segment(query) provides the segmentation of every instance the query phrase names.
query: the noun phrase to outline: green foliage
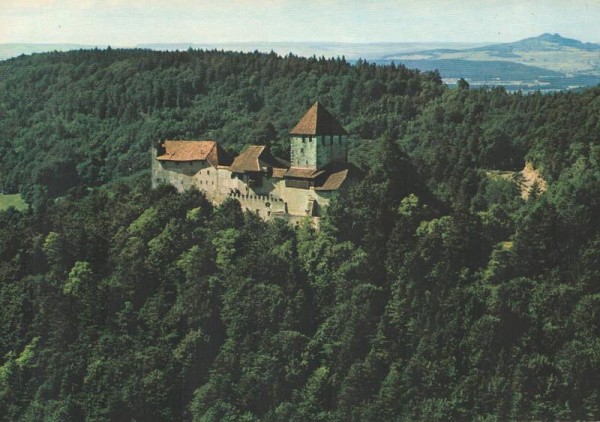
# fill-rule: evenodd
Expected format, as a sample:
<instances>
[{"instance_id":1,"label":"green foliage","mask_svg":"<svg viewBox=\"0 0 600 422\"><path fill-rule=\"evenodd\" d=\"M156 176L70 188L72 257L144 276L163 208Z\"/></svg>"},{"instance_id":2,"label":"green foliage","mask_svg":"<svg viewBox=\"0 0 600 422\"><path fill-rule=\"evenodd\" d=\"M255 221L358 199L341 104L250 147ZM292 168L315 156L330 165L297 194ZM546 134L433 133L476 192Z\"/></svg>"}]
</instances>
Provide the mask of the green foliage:
<instances>
[{"instance_id":1,"label":"green foliage","mask_svg":"<svg viewBox=\"0 0 600 422\"><path fill-rule=\"evenodd\" d=\"M18 210L26 210L27 206L20 194L13 194L11 195L0 195L0 210L4 210L13 207Z\"/></svg>"},{"instance_id":2,"label":"green foliage","mask_svg":"<svg viewBox=\"0 0 600 422\"><path fill-rule=\"evenodd\" d=\"M70 295L79 298L93 281L93 273L88 262L82 262L78 261L69 273L68 278L63 287L63 294Z\"/></svg>"},{"instance_id":3,"label":"green foliage","mask_svg":"<svg viewBox=\"0 0 600 422\"><path fill-rule=\"evenodd\" d=\"M213 52L164 53L122 50L40 55L3 62L0 96L1 149L6 159L0 178L4 190L20 187L31 208L0 210L0 413L6 420L323 420L599 420L600 234L595 219L600 202L599 89L549 96L510 94L501 89L444 89L437 74L420 74L397 66L377 67L360 61L355 68L340 60ZM150 190L147 175L115 181L148 167L148 146L164 136L199 137L210 134L235 149L253 139L285 151L285 133L314 97L327 100L353 133L374 138L353 150L366 177L334 200L317 231L307 221L294 228L279 220L264 222L231 199L214 208L197 189L179 193L169 185ZM492 170L517 170L530 159L548 180L548 189L523 200L512 180L489 176Z\"/></svg>"}]
</instances>

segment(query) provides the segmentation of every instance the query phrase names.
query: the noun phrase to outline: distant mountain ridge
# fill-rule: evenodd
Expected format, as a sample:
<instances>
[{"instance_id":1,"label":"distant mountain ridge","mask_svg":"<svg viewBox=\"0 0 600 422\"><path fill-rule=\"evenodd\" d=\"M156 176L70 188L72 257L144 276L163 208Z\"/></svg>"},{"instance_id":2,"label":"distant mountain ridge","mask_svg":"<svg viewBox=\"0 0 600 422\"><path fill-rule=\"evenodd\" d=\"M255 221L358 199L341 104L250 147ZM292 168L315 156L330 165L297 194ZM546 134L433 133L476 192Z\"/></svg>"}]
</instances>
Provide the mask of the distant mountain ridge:
<instances>
[{"instance_id":1,"label":"distant mountain ridge","mask_svg":"<svg viewBox=\"0 0 600 422\"><path fill-rule=\"evenodd\" d=\"M541 68L562 73L566 76L581 75L593 75L600 76L600 44L585 43L575 39L562 37L558 34L545 33L539 36L528 38L515 42L489 45L465 49L438 49L388 55L384 59L401 61L408 60L461 60L485 62L490 61L507 61Z\"/></svg>"},{"instance_id":2,"label":"distant mountain ridge","mask_svg":"<svg viewBox=\"0 0 600 422\"><path fill-rule=\"evenodd\" d=\"M578 40L564 37L557 33L553 34L545 33L539 36L527 38L522 40L510 43L496 44L484 47L474 48L472 50L477 51L492 50L504 52L523 51L555 51L564 47L568 47L588 51L600 51L600 44L589 43L585 43Z\"/></svg>"}]
</instances>

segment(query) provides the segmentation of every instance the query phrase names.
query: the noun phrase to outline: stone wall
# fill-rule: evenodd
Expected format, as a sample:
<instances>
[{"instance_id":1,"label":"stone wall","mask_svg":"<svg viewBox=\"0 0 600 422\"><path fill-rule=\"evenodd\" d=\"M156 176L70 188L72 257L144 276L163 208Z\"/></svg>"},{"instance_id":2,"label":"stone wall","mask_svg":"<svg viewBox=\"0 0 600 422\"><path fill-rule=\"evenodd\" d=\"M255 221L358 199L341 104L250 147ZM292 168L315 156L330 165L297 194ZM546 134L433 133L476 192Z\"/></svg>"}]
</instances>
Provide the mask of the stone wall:
<instances>
[{"instance_id":1,"label":"stone wall","mask_svg":"<svg viewBox=\"0 0 600 422\"><path fill-rule=\"evenodd\" d=\"M334 135L332 136L296 136L291 138L291 163L293 167L299 167L320 168L332 161L347 162L348 140L346 135Z\"/></svg>"},{"instance_id":2,"label":"stone wall","mask_svg":"<svg viewBox=\"0 0 600 422\"><path fill-rule=\"evenodd\" d=\"M273 178L263 175L261 186L249 187L248 182L249 175L238 175L233 173L226 167L215 168L204 161L183 162L161 161L156 160L156 152L153 150L152 171L152 187L165 183L173 185L179 192L195 187L204 193L211 202L219 204L229 197L233 197L239 201L243 209L258 213L262 218L267 219L278 216L285 217L321 216L335 192L322 192L316 191L312 188L304 189L285 187L285 179Z\"/></svg>"},{"instance_id":3,"label":"stone wall","mask_svg":"<svg viewBox=\"0 0 600 422\"><path fill-rule=\"evenodd\" d=\"M291 144L290 155L292 167L310 167L315 168L315 164L317 160L317 137L313 136L296 136L291 138Z\"/></svg>"},{"instance_id":4,"label":"stone wall","mask_svg":"<svg viewBox=\"0 0 600 422\"><path fill-rule=\"evenodd\" d=\"M342 162L347 162L347 135L335 135L333 136L319 136L317 140L317 154L316 167L320 168L333 161Z\"/></svg>"}]
</instances>

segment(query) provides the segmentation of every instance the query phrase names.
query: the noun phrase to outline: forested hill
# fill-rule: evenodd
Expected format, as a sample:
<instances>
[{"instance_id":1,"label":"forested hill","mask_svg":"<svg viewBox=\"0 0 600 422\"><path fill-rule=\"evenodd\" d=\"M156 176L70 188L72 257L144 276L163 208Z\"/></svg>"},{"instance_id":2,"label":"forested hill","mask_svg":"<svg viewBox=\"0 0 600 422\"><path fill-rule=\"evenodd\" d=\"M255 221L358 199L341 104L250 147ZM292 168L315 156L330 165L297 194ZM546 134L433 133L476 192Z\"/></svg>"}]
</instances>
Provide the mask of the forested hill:
<instances>
[{"instance_id":1,"label":"forested hill","mask_svg":"<svg viewBox=\"0 0 600 422\"><path fill-rule=\"evenodd\" d=\"M68 188L81 184L94 185L137 173L149 168L148 153L151 144L166 137L187 139L214 138L235 152L247 144L280 140L280 146L274 152L286 155L288 133L309 105L318 99L327 104L353 134L371 139L399 126L401 120L413 117L423 105L443 91L439 74L418 72L401 67L379 67L367 64L352 66L343 60L308 59L291 56L281 58L274 54L248 54L212 51L158 52L143 50L82 51L25 56L0 63L0 151L2 158L0 173L0 190L13 191L24 185L44 185L52 195L64 193Z\"/></svg>"},{"instance_id":2,"label":"forested hill","mask_svg":"<svg viewBox=\"0 0 600 422\"><path fill-rule=\"evenodd\" d=\"M0 62L1 180L4 191L21 190L33 205L28 211L0 211L0 415L7 420L199 420L345 421L350 420L599 420L600 412L600 229L596 223L600 202L600 87L579 93L523 96L498 89L472 89L462 80L454 90L444 87L436 73L421 74L404 68L270 55L195 51L176 53L117 50L52 53ZM366 171L364 180L331 204L318 232L307 225L293 228L279 221L264 222L232 200L214 208L197 190L178 194L171 186L149 189L149 146L158 139L213 137L234 151L247 143L274 141L274 149L285 154L287 132L315 98L324 102L354 136L353 160ZM527 160L540 170L548 185L546 193L534 185L528 200L523 200L514 182L496 174L520 170Z\"/></svg>"}]
</instances>

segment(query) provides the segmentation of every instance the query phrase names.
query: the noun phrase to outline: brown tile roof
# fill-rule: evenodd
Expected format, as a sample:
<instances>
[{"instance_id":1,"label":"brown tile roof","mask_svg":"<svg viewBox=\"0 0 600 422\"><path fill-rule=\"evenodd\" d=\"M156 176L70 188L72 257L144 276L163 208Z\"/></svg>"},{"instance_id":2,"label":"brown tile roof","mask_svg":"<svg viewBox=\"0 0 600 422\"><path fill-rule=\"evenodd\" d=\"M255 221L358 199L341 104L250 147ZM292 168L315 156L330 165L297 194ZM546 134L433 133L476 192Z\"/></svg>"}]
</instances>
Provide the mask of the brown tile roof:
<instances>
[{"instance_id":1,"label":"brown tile roof","mask_svg":"<svg viewBox=\"0 0 600 422\"><path fill-rule=\"evenodd\" d=\"M275 178L284 178L285 173L289 170L286 168L273 168L272 175Z\"/></svg>"},{"instance_id":2,"label":"brown tile roof","mask_svg":"<svg viewBox=\"0 0 600 422\"><path fill-rule=\"evenodd\" d=\"M291 130L290 134L295 135L347 135L348 133L337 121L324 106L317 101L313 105L305 114L295 127Z\"/></svg>"},{"instance_id":3,"label":"brown tile roof","mask_svg":"<svg viewBox=\"0 0 600 422\"><path fill-rule=\"evenodd\" d=\"M342 164L334 163L324 169L324 174L316 180L315 191L331 191L340 189L346 181L351 179L356 180L361 174L360 170L351 164Z\"/></svg>"},{"instance_id":4,"label":"brown tile roof","mask_svg":"<svg viewBox=\"0 0 600 422\"><path fill-rule=\"evenodd\" d=\"M196 161L208 161L212 166L216 167L220 165L228 165L232 162L230 156L220 147L216 141L208 140L199 141L183 140L167 140L161 145L164 149L164 153L156 158L160 161L175 161L179 162Z\"/></svg>"},{"instance_id":5,"label":"brown tile roof","mask_svg":"<svg viewBox=\"0 0 600 422\"><path fill-rule=\"evenodd\" d=\"M316 186L315 190L319 191L323 191L338 190L342 185L346 179L349 172L347 168L343 170L328 174L324 180L321 186Z\"/></svg>"},{"instance_id":6,"label":"brown tile roof","mask_svg":"<svg viewBox=\"0 0 600 422\"><path fill-rule=\"evenodd\" d=\"M208 159L209 163L215 167L220 166L228 166L232 164L233 160L230 154L229 154L217 143L215 148L209 154Z\"/></svg>"},{"instance_id":7,"label":"brown tile roof","mask_svg":"<svg viewBox=\"0 0 600 422\"><path fill-rule=\"evenodd\" d=\"M288 169L289 170L285 173L285 177L298 178L312 179L317 171L313 168L296 167L292 167Z\"/></svg>"},{"instance_id":8,"label":"brown tile roof","mask_svg":"<svg viewBox=\"0 0 600 422\"><path fill-rule=\"evenodd\" d=\"M348 179L357 179L361 173L360 170L351 164L343 163L330 163L330 164L321 169L317 170L309 168L293 167L288 170L285 174L285 178L300 178L313 180L314 189L317 191L327 191L338 190Z\"/></svg>"},{"instance_id":9,"label":"brown tile roof","mask_svg":"<svg viewBox=\"0 0 600 422\"><path fill-rule=\"evenodd\" d=\"M266 168L273 168L273 174L278 174L286 171L290 164L272 155L267 147L263 145L249 145L241 154L236 157L230 167L230 171L238 173L251 172L259 172Z\"/></svg>"}]
</instances>

